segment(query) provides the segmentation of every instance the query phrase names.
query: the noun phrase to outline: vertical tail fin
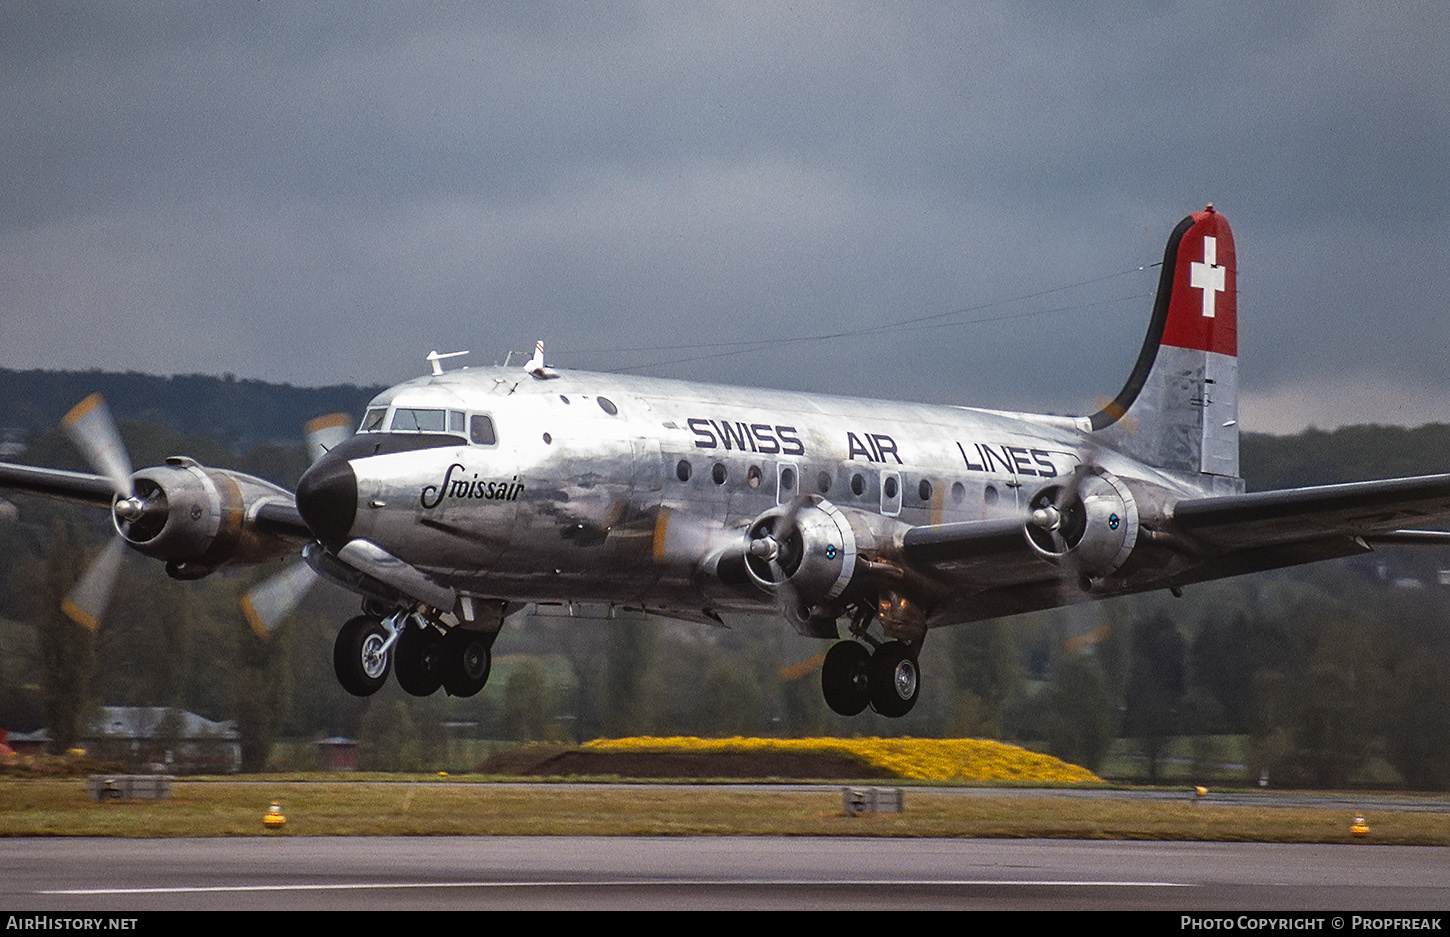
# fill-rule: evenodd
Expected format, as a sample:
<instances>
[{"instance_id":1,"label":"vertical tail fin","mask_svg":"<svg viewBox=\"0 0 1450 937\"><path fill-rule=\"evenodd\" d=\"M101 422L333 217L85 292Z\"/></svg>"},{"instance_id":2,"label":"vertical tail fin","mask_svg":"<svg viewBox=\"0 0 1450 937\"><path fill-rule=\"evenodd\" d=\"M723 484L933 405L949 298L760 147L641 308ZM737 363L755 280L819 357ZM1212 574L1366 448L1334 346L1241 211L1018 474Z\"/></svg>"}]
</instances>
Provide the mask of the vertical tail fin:
<instances>
[{"instance_id":1,"label":"vertical tail fin","mask_svg":"<svg viewBox=\"0 0 1450 937\"><path fill-rule=\"evenodd\" d=\"M1149 332L1130 377L1115 399L1091 417L1094 434L1104 442L1148 464L1168 470L1238 477L1236 258L1232 234L1226 218L1211 206L1180 221L1168 240Z\"/></svg>"}]
</instances>

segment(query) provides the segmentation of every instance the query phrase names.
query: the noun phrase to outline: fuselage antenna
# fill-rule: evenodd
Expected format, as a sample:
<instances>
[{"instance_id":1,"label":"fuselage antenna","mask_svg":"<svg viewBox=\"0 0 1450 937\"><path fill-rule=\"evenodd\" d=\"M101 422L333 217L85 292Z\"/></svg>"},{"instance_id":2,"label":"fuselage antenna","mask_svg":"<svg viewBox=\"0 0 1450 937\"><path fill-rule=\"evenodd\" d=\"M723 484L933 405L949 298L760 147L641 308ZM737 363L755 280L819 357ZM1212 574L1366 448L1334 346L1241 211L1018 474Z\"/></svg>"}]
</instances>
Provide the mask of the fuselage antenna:
<instances>
[{"instance_id":1,"label":"fuselage antenna","mask_svg":"<svg viewBox=\"0 0 1450 937\"><path fill-rule=\"evenodd\" d=\"M438 376L444 373L441 363L442 360L465 355L469 353L468 351L460 351L441 354L433 349L425 359L430 362L433 376Z\"/></svg>"}]
</instances>

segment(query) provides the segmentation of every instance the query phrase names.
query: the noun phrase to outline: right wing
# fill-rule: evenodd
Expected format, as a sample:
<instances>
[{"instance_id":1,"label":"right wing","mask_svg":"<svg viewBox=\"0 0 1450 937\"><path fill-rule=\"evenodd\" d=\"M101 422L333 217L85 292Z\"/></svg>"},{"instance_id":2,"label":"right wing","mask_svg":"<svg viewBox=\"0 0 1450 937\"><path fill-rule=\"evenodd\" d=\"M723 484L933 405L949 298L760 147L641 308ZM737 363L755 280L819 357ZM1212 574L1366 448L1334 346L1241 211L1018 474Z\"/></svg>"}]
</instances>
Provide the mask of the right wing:
<instances>
[{"instance_id":1,"label":"right wing","mask_svg":"<svg viewBox=\"0 0 1450 937\"><path fill-rule=\"evenodd\" d=\"M0 462L0 488L101 507L110 507L115 494L112 484L105 476Z\"/></svg>"},{"instance_id":2,"label":"right wing","mask_svg":"<svg viewBox=\"0 0 1450 937\"><path fill-rule=\"evenodd\" d=\"M1095 584L1097 595L1129 594L1369 552L1372 544L1450 545L1450 532L1407 528L1450 521L1450 474L1186 499L1173 504L1162 518L1144 520L1133 557L1121 572ZM1055 607L1086 598L1062 568L1032 549L1025 534L1026 517L1020 515L977 521L919 526L904 533L900 552L907 569L952 593L949 617L957 622Z\"/></svg>"}]
</instances>

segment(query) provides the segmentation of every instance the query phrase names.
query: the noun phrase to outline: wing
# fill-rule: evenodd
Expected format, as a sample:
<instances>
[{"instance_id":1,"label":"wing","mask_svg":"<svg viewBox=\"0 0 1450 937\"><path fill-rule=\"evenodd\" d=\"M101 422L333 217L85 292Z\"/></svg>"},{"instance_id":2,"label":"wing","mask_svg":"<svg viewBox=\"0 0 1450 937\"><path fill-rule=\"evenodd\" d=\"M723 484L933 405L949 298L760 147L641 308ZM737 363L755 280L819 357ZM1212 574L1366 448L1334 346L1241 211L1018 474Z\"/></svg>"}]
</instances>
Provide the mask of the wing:
<instances>
[{"instance_id":1,"label":"wing","mask_svg":"<svg viewBox=\"0 0 1450 937\"><path fill-rule=\"evenodd\" d=\"M111 480L99 475L0 462L0 490L7 490L109 509L115 496ZM312 535L289 497L283 500L286 493L279 489L270 494L270 498L256 506L252 520L259 531L304 542L311 541Z\"/></svg>"},{"instance_id":2,"label":"wing","mask_svg":"<svg viewBox=\"0 0 1450 937\"><path fill-rule=\"evenodd\" d=\"M1450 517L1450 475L1427 476L1242 494L1181 501L1172 508L1171 523L1175 529L1224 550L1253 544L1260 546L1338 536L1371 539L1397 531L1407 524L1439 521Z\"/></svg>"},{"instance_id":3,"label":"wing","mask_svg":"<svg viewBox=\"0 0 1450 937\"><path fill-rule=\"evenodd\" d=\"M1236 575L1369 552L1374 544L1450 545L1450 532L1408 528L1450 520L1450 475L1436 475L1180 500L1158 516L1144 518L1131 558L1112 575L1093 581L1086 593L1074 577L1070 558L1058 563L1034 550L1026 535L1026 516L917 527L905 532L900 543L902 560L911 572L953 594L937 617L965 621L1054 607L1087 599L1181 586Z\"/></svg>"},{"instance_id":4,"label":"wing","mask_svg":"<svg viewBox=\"0 0 1450 937\"><path fill-rule=\"evenodd\" d=\"M110 481L103 476L91 474L5 463L0 463L0 489L4 489L102 507L110 507L114 496L114 490Z\"/></svg>"}]
</instances>

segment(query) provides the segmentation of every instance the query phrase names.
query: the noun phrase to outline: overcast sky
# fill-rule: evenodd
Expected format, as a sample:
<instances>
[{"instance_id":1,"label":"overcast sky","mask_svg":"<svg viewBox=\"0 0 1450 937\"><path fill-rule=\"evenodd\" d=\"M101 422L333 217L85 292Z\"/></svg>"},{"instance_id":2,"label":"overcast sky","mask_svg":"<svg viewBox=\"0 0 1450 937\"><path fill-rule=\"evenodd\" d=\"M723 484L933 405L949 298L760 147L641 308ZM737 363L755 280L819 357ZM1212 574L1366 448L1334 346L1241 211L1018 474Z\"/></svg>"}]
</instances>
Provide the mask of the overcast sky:
<instances>
[{"instance_id":1,"label":"overcast sky","mask_svg":"<svg viewBox=\"0 0 1450 937\"><path fill-rule=\"evenodd\" d=\"M1086 412L1119 389L1142 340L1166 235L1180 218L1212 201L1232 222L1240 260L1240 349L1244 428L1277 431L1345 423L1450 421L1450 3L1176 4L452 3L3 3L0 7L0 366L220 373L308 384L387 384L424 372L427 352L470 349L469 363L493 363L544 338L551 365L1052 412Z\"/></svg>"}]
</instances>

